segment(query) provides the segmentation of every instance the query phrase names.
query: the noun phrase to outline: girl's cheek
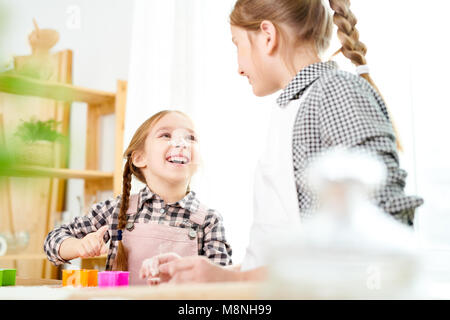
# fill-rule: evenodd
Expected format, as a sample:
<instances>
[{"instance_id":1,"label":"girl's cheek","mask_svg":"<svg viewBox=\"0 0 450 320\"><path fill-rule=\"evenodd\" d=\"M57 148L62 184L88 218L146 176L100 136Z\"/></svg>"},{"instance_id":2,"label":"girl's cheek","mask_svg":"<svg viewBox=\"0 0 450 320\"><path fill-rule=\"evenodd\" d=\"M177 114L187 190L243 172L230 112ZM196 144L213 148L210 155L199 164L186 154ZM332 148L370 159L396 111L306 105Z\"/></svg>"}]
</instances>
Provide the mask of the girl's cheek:
<instances>
[{"instance_id":1,"label":"girl's cheek","mask_svg":"<svg viewBox=\"0 0 450 320\"><path fill-rule=\"evenodd\" d=\"M168 142L161 140L163 141L158 141L154 143L150 146L151 150L150 152L152 152L155 156L159 156L163 155L164 156L168 151L169 147L170 147Z\"/></svg>"},{"instance_id":2,"label":"girl's cheek","mask_svg":"<svg viewBox=\"0 0 450 320\"><path fill-rule=\"evenodd\" d=\"M147 161L149 164L153 164L160 163L163 156L162 152L153 147L151 151L147 152Z\"/></svg>"},{"instance_id":3,"label":"girl's cheek","mask_svg":"<svg viewBox=\"0 0 450 320\"><path fill-rule=\"evenodd\" d=\"M199 158L199 152L198 147L195 143L191 148L190 153L191 151L191 160L193 164L198 165L200 159Z\"/></svg>"}]
</instances>

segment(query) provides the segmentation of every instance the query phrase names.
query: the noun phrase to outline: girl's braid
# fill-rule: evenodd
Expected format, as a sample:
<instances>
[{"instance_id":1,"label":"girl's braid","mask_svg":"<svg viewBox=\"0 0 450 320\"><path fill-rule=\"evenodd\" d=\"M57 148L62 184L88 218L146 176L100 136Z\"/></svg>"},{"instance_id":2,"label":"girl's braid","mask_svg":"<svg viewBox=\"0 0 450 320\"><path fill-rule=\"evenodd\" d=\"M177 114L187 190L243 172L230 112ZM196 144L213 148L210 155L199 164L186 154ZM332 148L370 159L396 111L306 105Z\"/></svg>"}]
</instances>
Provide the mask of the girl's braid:
<instances>
[{"instance_id":1,"label":"girl's braid","mask_svg":"<svg viewBox=\"0 0 450 320\"><path fill-rule=\"evenodd\" d=\"M119 220L118 225L118 230L123 230L127 222L127 215L126 215L129 205L129 200L131 188L132 172L131 166L132 166L131 156L127 156L127 161L124 167L123 178L122 195L119 215L118 220Z\"/></svg>"},{"instance_id":2,"label":"girl's braid","mask_svg":"<svg viewBox=\"0 0 450 320\"><path fill-rule=\"evenodd\" d=\"M358 66L367 64L365 56L367 52L367 47L359 39L359 33L356 28L357 20L355 16L349 8L350 4L349 0L329 0L330 6L334 11L333 21L337 25L338 29L337 33L343 48L340 49L344 56L351 60L352 63Z\"/></svg>"}]
</instances>

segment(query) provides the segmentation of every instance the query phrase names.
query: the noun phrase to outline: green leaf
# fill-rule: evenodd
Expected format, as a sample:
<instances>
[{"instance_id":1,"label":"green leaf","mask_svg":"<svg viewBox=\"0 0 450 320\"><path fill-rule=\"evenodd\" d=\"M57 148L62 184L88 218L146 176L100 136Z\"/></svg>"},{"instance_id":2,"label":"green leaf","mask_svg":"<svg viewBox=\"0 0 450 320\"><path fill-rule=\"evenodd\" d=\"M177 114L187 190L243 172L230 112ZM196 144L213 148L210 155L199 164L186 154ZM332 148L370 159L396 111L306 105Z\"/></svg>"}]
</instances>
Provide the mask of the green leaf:
<instances>
[{"instance_id":1,"label":"green leaf","mask_svg":"<svg viewBox=\"0 0 450 320\"><path fill-rule=\"evenodd\" d=\"M53 142L58 141L65 142L67 138L55 129L62 123L56 121L53 119L45 121L37 120L35 118L31 118L30 120L26 122L22 120L22 124L16 129L15 136L20 138L23 142L27 143L34 142L39 140L43 140Z\"/></svg>"}]
</instances>

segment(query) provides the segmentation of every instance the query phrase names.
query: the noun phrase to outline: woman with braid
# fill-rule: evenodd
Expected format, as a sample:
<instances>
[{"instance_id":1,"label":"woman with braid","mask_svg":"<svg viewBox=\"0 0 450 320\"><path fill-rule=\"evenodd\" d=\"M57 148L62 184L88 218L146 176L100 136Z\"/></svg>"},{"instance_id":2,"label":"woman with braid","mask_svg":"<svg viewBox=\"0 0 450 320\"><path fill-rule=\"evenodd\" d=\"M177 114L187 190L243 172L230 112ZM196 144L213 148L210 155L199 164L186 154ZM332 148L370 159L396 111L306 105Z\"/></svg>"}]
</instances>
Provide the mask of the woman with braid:
<instances>
[{"instance_id":1,"label":"woman with braid","mask_svg":"<svg viewBox=\"0 0 450 320\"><path fill-rule=\"evenodd\" d=\"M225 237L222 218L216 211L207 208L199 202L194 191L189 188L190 181L199 164L198 139L191 120L183 113L176 111L161 111L144 122L137 130L124 154L126 161L123 174L123 187L121 196L94 205L85 216L77 217L70 223L55 229L49 233L45 241L44 248L49 260L56 265L66 263L75 258L95 257L107 253L106 270L128 270L130 274L130 284L139 284L154 283L158 279L149 274L138 274L144 259L163 254L170 256L191 256L202 255L214 264L224 266L231 265L231 248ZM146 185L138 194L130 195L132 175Z\"/></svg>"},{"instance_id":2,"label":"woman with braid","mask_svg":"<svg viewBox=\"0 0 450 320\"><path fill-rule=\"evenodd\" d=\"M412 225L415 209L424 202L421 198L404 195L406 172L400 169L397 151L398 142L384 100L370 77L365 57L366 47L359 39L355 15L350 11L350 0L237 0L230 16L232 40L237 48L239 74L247 78L256 96L265 96L281 90L272 114L268 143L256 170L254 192L254 217L246 256L240 268L221 268L200 257L178 258L174 256L159 258L159 271L167 281L175 283L186 282L257 280L265 278L267 270L264 264L264 245L278 241L277 235L291 225L308 219L317 203L305 184L305 165L315 156L333 147L363 148L377 154L384 162L388 172L387 183L372 199L387 214L407 225ZM340 50L357 68L357 75L339 70L335 62L323 62L320 57L328 47L332 36L333 20L338 28L338 36L342 46Z\"/></svg>"}]
</instances>

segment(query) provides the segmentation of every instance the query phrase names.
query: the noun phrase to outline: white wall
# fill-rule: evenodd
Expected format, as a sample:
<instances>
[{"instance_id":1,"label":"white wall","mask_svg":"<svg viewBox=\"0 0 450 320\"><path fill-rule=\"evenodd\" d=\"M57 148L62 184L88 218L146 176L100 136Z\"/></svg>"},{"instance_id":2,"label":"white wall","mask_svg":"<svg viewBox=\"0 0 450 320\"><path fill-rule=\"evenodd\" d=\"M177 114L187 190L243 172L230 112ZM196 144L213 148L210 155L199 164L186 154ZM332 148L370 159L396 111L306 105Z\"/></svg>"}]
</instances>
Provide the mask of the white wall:
<instances>
[{"instance_id":1,"label":"white wall","mask_svg":"<svg viewBox=\"0 0 450 320\"><path fill-rule=\"evenodd\" d=\"M116 88L117 79L128 80L129 56L131 40L132 16L134 0L97 0L93 1L83 0L0 0L0 6L8 15L7 21L2 24L4 28L1 33L1 40L2 56L24 55L32 53L28 43L28 36L34 29L32 19L36 18L39 27L54 29L60 33L60 39L53 50L73 49L73 84L80 86L114 92ZM74 103L72 107L71 118L71 147L70 168L85 169L86 104ZM103 140L107 142L102 144L100 168L107 171L113 171L114 135L114 116L108 116L102 124ZM67 207L73 214L79 214L79 207L76 198L83 195L83 180L70 180L68 184Z\"/></svg>"}]
</instances>

